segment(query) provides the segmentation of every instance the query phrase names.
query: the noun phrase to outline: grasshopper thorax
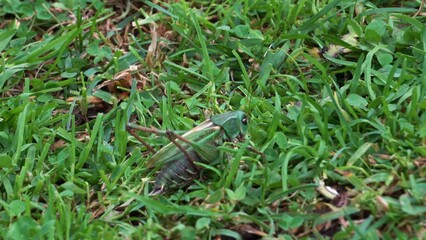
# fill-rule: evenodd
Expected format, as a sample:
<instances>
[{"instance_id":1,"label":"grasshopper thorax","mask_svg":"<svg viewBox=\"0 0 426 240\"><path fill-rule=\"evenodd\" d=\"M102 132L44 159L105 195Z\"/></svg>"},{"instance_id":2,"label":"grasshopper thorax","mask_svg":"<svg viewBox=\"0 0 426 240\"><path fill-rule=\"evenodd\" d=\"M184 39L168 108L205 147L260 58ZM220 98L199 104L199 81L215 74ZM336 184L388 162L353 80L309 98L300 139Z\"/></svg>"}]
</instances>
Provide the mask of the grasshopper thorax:
<instances>
[{"instance_id":1,"label":"grasshopper thorax","mask_svg":"<svg viewBox=\"0 0 426 240\"><path fill-rule=\"evenodd\" d=\"M216 125L221 127L229 139L241 138L247 133L248 127L248 119L246 115L243 111L233 111L235 112L231 112L212 116L210 119L212 123Z\"/></svg>"}]
</instances>

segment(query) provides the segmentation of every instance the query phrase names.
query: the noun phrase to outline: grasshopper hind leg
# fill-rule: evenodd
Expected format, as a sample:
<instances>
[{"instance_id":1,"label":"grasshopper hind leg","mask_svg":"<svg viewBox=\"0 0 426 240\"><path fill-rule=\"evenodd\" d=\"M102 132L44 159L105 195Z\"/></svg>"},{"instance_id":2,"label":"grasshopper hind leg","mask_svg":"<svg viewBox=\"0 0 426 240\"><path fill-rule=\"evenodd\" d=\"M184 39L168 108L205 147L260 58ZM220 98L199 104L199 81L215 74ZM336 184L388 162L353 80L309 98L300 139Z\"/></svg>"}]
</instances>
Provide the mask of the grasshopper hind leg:
<instances>
[{"instance_id":1,"label":"grasshopper hind leg","mask_svg":"<svg viewBox=\"0 0 426 240\"><path fill-rule=\"evenodd\" d=\"M157 195L161 194L165 192L164 185L160 186L156 186L149 194L150 195Z\"/></svg>"}]
</instances>

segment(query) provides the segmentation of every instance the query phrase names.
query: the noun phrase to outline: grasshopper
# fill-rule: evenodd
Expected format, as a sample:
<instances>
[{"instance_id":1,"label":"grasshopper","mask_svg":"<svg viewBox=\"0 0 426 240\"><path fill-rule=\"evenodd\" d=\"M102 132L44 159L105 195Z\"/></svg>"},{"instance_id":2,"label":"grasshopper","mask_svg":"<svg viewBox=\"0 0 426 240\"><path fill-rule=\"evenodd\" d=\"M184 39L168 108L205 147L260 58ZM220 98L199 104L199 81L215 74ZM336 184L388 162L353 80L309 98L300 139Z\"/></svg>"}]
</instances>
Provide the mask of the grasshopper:
<instances>
[{"instance_id":1,"label":"grasshopper","mask_svg":"<svg viewBox=\"0 0 426 240\"><path fill-rule=\"evenodd\" d=\"M127 128L129 132L149 149L154 150L146 142L133 132L133 129L156 134L164 134L169 138L171 142L162 148L151 157L147 162L147 166L151 168L160 166L160 171L156 176L154 188L150 195L160 194L170 189L179 188L189 185L199 175L200 167L195 163L199 162L207 164L221 158L222 155L217 146L226 141L241 140L247 132L248 126L248 119L243 111L236 111L215 115L184 134L180 135L172 131L162 131L152 128L148 128L128 123Z\"/></svg>"}]
</instances>

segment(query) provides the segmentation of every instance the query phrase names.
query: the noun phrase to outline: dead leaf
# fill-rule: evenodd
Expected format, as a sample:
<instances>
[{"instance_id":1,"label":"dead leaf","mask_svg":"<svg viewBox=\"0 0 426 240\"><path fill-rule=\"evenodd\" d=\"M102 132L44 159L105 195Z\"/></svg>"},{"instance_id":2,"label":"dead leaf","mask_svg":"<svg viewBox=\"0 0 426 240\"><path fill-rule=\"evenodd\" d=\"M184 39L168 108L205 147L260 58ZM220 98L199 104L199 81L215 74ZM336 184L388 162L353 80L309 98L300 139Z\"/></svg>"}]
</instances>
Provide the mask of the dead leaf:
<instances>
[{"instance_id":1,"label":"dead leaf","mask_svg":"<svg viewBox=\"0 0 426 240\"><path fill-rule=\"evenodd\" d=\"M151 24L151 32L150 30L151 36L151 42L148 48L147 54L145 59L149 67L153 68L155 67L156 51L158 42L157 39L156 25L155 24Z\"/></svg>"},{"instance_id":2,"label":"dead leaf","mask_svg":"<svg viewBox=\"0 0 426 240\"><path fill-rule=\"evenodd\" d=\"M56 151L58 149L66 146L66 142L64 140L60 139L59 140L55 142L50 146L50 150L52 151Z\"/></svg>"}]
</instances>

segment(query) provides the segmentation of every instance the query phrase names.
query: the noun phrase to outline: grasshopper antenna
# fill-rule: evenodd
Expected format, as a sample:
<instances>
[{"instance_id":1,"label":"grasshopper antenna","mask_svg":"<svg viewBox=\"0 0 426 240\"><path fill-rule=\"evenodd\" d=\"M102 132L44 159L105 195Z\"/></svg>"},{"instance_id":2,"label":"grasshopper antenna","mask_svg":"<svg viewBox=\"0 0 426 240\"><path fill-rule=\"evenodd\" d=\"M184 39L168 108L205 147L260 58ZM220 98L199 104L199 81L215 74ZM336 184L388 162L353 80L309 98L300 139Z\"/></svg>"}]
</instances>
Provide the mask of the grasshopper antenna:
<instances>
[{"instance_id":1,"label":"grasshopper antenna","mask_svg":"<svg viewBox=\"0 0 426 240\"><path fill-rule=\"evenodd\" d=\"M139 129L137 128L136 128L132 125L131 124L127 124L126 127L127 131L140 142L152 153L155 153L155 150L144 140L138 135L135 133L134 129Z\"/></svg>"}]
</instances>

